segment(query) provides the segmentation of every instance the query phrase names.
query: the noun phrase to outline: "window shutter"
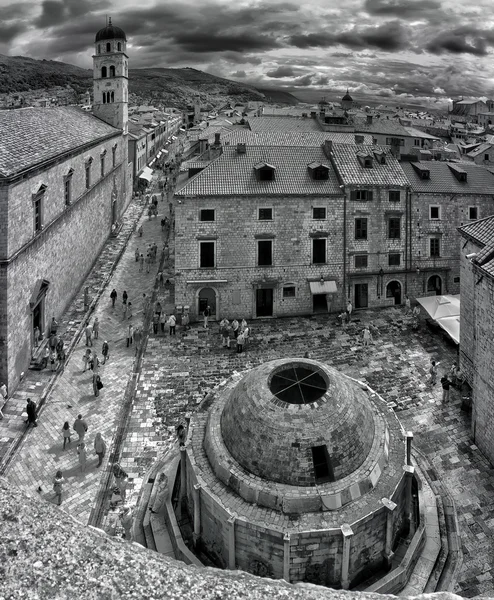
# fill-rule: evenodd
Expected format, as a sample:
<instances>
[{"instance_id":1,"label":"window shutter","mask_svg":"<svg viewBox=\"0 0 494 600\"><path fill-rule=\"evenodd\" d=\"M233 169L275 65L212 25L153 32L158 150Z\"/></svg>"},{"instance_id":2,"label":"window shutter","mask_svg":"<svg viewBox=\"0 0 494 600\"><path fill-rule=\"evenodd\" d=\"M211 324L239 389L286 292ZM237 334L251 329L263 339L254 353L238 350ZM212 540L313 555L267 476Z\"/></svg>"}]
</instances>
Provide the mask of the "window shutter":
<instances>
[{"instance_id":1,"label":"window shutter","mask_svg":"<svg viewBox=\"0 0 494 600\"><path fill-rule=\"evenodd\" d=\"M372 201L373 199L373 191L368 191L367 193L367 197L368 201Z\"/></svg>"},{"instance_id":2,"label":"window shutter","mask_svg":"<svg viewBox=\"0 0 494 600\"><path fill-rule=\"evenodd\" d=\"M350 200L355 201L356 199L356 190L352 190L350 193Z\"/></svg>"}]
</instances>

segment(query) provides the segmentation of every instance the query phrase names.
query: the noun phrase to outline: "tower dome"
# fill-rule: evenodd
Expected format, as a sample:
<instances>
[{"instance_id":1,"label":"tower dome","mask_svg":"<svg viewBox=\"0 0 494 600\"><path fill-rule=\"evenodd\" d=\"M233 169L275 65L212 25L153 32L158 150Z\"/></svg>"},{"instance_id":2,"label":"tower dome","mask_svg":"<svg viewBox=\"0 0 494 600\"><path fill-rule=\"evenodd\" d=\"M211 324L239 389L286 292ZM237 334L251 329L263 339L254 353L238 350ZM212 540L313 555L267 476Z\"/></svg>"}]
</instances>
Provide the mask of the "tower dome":
<instances>
[{"instance_id":1,"label":"tower dome","mask_svg":"<svg viewBox=\"0 0 494 600\"><path fill-rule=\"evenodd\" d=\"M349 102L353 102L353 98L350 95L348 89L345 95L343 96L342 101Z\"/></svg>"},{"instance_id":2,"label":"tower dome","mask_svg":"<svg viewBox=\"0 0 494 600\"><path fill-rule=\"evenodd\" d=\"M126 41L126 35L122 29L113 25L109 17L109 22L107 26L99 30L96 35L95 42L96 43L103 40L120 39Z\"/></svg>"},{"instance_id":3,"label":"tower dome","mask_svg":"<svg viewBox=\"0 0 494 600\"><path fill-rule=\"evenodd\" d=\"M221 418L221 432L225 445L233 458L247 471L265 480L295 486L314 486L321 483L341 480L354 472L367 458L373 444L375 429L373 409L365 393L353 382L335 370L315 361L304 359L283 359L263 364L249 372L235 387L225 405Z\"/></svg>"}]
</instances>

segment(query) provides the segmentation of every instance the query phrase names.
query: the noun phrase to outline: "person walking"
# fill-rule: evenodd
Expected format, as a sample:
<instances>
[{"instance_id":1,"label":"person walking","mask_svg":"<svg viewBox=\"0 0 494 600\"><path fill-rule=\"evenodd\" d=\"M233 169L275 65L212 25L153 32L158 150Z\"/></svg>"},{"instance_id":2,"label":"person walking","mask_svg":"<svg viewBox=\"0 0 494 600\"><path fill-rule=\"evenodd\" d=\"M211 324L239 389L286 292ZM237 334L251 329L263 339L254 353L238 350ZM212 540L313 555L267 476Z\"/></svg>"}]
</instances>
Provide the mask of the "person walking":
<instances>
[{"instance_id":1,"label":"person walking","mask_svg":"<svg viewBox=\"0 0 494 600\"><path fill-rule=\"evenodd\" d=\"M57 503L60 507L62 501L63 484L67 481L64 478L61 470L58 470L53 480L53 490L55 493L55 498L57 498Z\"/></svg>"},{"instance_id":2,"label":"person walking","mask_svg":"<svg viewBox=\"0 0 494 600\"><path fill-rule=\"evenodd\" d=\"M118 295L116 289L113 289L111 293L110 292L110 296L112 304L112 308L116 307L115 306L115 303Z\"/></svg>"},{"instance_id":3,"label":"person walking","mask_svg":"<svg viewBox=\"0 0 494 600\"><path fill-rule=\"evenodd\" d=\"M135 355L137 355L138 349L139 349L142 337L141 330L138 326L134 332Z\"/></svg>"},{"instance_id":4,"label":"person walking","mask_svg":"<svg viewBox=\"0 0 494 600\"><path fill-rule=\"evenodd\" d=\"M78 444L77 448L79 464L81 469L81 472L85 472L86 469L87 451L85 443L83 441Z\"/></svg>"},{"instance_id":5,"label":"person walking","mask_svg":"<svg viewBox=\"0 0 494 600\"><path fill-rule=\"evenodd\" d=\"M124 290L122 296L122 304L125 305L127 304L128 296L127 292L128 291Z\"/></svg>"},{"instance_id":6,"label":"person walking","mask_svg":"<svg viewBox=\"0 0 494 600\"><path fill-rule=\"evenodd\" d=\"M157 335L159 326L159 322L160 318L159 313L155 312L152 319L153 331L154 334Z\"/></svg>"},{"instance_id":7,"label":"person walking","mask_svg":"<svg viewBox=\"0 0 494 600\"><path fill-rule=\"evenodd\" d=\"M164 334L165 332L165 326L167 322L167 316L165 312L162 312L160 316L160 325L161 333Z\"/></svg>"},{"instance_id":8,"label":"person walking","mask_svg":"<svg viewBox=\"0 0 494 600\"><path fill-rule=\"evenodd\" d=\"M140 259L139 272L142 272L144 268L144 255L142 252L140 255Z\"/></svg>"},{"instance_id":9,"label":"person walking","mask_svg":"<svg viewBox=\"0 0 494 600\"><path fill-rule=\"evenodd\" d=\"M372 343L373 340L372 335L368 326L365 326L365 327L362 333L362 337L363 345L367 346Z\"/></svg>"},{"instance_id":10,"label":"person walking","mask_svg":"<svg viewBox=\"0 0 494 600\"><path fill-rule=\"evenodd\" d=\"M405 298L405 315L408 315L411 311L411 303L410 299L408 295L406 295Z\"/></svg>"},{"instance_id":11,"label":"person walking","mask_svg":"<svg viewBox=\"0 0 494 600\"><path fill-rule=\"evenodd\" d=\"M103 358L103 364L107 363L106 362L109 358L109 346L107 341L104 341L102 347L102 351L101 351Z\"/></svg>"},{"instance_id":12,"label":"person walking","mask_svg":"<svg viewBox=\"0 0 494 600\"><path fill-rule=\"evenodd\" d=\"M208 329L208 320L211 315L211 312L210 307L208 304L206 308L203 312L204 322L204 328Z\"/></svg>"},{"instance_id":13,"label":"person walking","mask_svg":"<svg viewBox=\"0 0 494 600\"><path fill-rule=\"evenodd\" d=\"M133 315L133 308L132 303L130 300L127 305L128 306L127 315L127 319L131 319Z\"/></svg>"},{"instance_id":14,"label":"person walking","mask_svg":"<svg viewBox=\"0 0 494 600\"><path fill-rule=\"evenodd\" d=\"M37 427L37 408L35 403L30 399L32 398L27 398L27 407L26 405L27 420L25 421L28 425L33 425L33 427Z\"/></svg>"},{"instance_id":15,"label":"person walking","mask_svg":"<svg viewBox=\"0 0 494 600\"><path fill-rule=\"evenodd\" d=\"M104 387L100 377L99 372L93 372L92 381L93 388L93 392L95 397L99 397L99 391Z\"/></svg>"},{"instance_id":16,"label":"person walking","mask_svg":"<svg viewBox=\"0 0 494 600\"><path fill-rule=\"evenodd\" d=\"M134 335L134 328L132 324L129 324L127 334L127 346L128 348L131 344L132 346Z\"/></svg>"},{"instance_id":17,"label":"person walking","mask_svg":"<svg viewBox=\"0 0 494 600\"><path fill-rule=\"evenodd\" d=\"M64 451L67 443L70 445L71 443L71 438L72 432L70 428L70 425L68 421L66 421L63 426L62 428L63 442L63 449Z\"/></svg>"},{"instance_id":18,"label":"person walking","mask_svg":"<svg viewBox=\"0 0 494 600\"><path fill-rule=\"evenodd\" d=\"M56 370L57 366L57 357L55 349L51 349L50 352L50 360L51 370L52 372Z\"/></svg>"},{"instance_id":19,"label":"person walking","mask_svg":"<svg viewBox=\"0 0 494 600\"><path fill-rule=\"evenodd\" d=\"M62 339L60 338L57 344L55 349L57 354L57 358L60 362L64 347L64 343Z\"/></svg>"},{"instance_id":20,"label":"person walking","mask_svg":"<svg viewBox=\"0 0 494 600\"><path fill-rule=\"evenodd\" d=\"M351 317L353 310L353 306L351 301L349 300L348 300L346 308L346 314L347 322L349 322L351 321Z\"/></svg>"},{"instance_id":21,"label":"person walking","mask_svg":"<svg viewBox=\"0 0 494 600\"><path fill-rule=\"evenodd\" d=\"M47 344L44 349L44 351L41 363L41 369L45 369L47 367L50 356L50 352L49 347Z\"/></svg>"},{"instance_id":22,"label":"person walking","mask_svg":"<svg viewBox=\"0 0 494 600\"><path fill-rule=\"evenodd\" d=\"M106 443L100 432L95 434L94 444L94 448L95 452L98 457L98 462L97 467L100 467L103 459L105 455L107 447Z\"/></svg>"},{"instance_id":23,"label":"person walking","mask_svg":"<svg viewBox=\"0 0 494 600\"><path fill-rule=\"evenodd\" d=\"M123 502L125 502L127 485L128 485L128 475L122 467L118 463L114 463L112 468L112 472L114 476L116 485L118 489Z\"/></svg>"},{"instance_id":24,"label":"person walking","mask_svg":"<svg viewBox=\"0 0 494 600\"><path fill-rule=\"evenodd\" d=\"M139 237L142 237L143 233L143 226L141 225L138 230Z\"/></svg>"},{"instance_id":25,"label":"person walking","mask_svg":"<svg viewBox=\"0 0 494 600\"><path fill-rule=\"evenodd\" d=\"M237 353L242 353L243 349L244 341L245 343L245 338L243 332L237 336Z\"/></svg>"},{"instance_id":26,"label":"person walking","mask_svg":"<svg viewBox=\"0 0 494 600\"><path fill-rule=\"evenodd\" d=\"M79 414L73 425L73 429L78 435L78 440L79 442L83 441L88 428L86 421L82 419L82 414Z\"/></svg>"},{"instance_id":27,"label":"person walking","mask_svg":"<svg viewBox=\"0 0 494 600\"><path fill-rule=\"evenodd\" d=\"M244 345L247 346L249 341L250 335L250 328L246 325L243 330L242 332L244 337Z\"/></svg>"},{"instance_id":28,"label":"person walking","mask_svg":"<svg viewBox=\"0 0 494 600\"><path fill-rule=\"evenodd\" d=\"M94 339L98 339L99 337L99 320L97 316L94 320L93 325L93 333Z\"/></svg>"},{"instance_id":29,"label":"person walking","mask_svg":"<svg viewBox=\"0 0 494 600\"><path fill-rule=\"evenodd\" d=\"M231 326L232 326L233 335L235 339L236 340L239 333L239 327L240 327L239 323L237 319L234 319L232 322Z\"/></svg>"},{"instance_id":30,"label":"person walking","mask_svg":"<svg viewBox=\"0 0 494 600\"><path fill-rule=\"evenodd\" d=\"M430 378L430 382L431 386L435 386L437 381L437 368L436 361L432 360L431 361L431 365L429 370Z\"/></svg>"},{"instance_id":31,"label":"person walking","mask_svg":"<svg viewBox=\"0 0 494 600\"><path fill-rule=\"evenodd\" d=\"M155 312L159 315L161 315L162 310L162 306L160 302L158 301L157 300L155 307Z\"/></svg>"},{"instance_id":32,"label":"person walking","mask_svg":"<svg viewBox=\"0 0 494 600\"><path fill-rule=\"evenodd\" d=\"M169 330L169 335L176 335L176 318L174 314L171 314L168 320Z\"/></svg>"},{"instance_id":33,"label":"person walking","mask_svg":"<svg viewBox=\"0 0 494 600\"><path fill-rule=\"evenodd\" d=\"M442 403L445 404L449 402L450 394L450 387L451 383L446 374L440 380L442 387L443 392L442 399Z\"/></svg>"},{"instance_id":34,"label":"person walking","mask_svg":"<svg viewBox=\"0 0 494 600\"><path fill-rule=\"evenodd\" d=\"M122 506L122 511L120 515L120 519L122 526L124 529L124 533L123 537L130 542L132 539L132 533L133 519L131 507L127 505Z\"/></svg>"},{"instance_id":35,"label":"person walking","mask_svg":"<svg viewBox=\"0 0 494 600\"><path fill-rule=\"evenodd\" d=\"M135 254L135 262L138 262L140 257L139 249L137 248L136 247Z\"/></svg>"},{"instance_id":36,"label":"person walking","mask_svg":"<svg viewBox=\"0 0 494 600\"><path fill-rule=\"evenodd\" d=\"M93 344L92 341L92 328L90 324L91 323L88 323L85 329L86 341L86 346L91 346L91 348Z\"/></svg>"},{"instance_id":37,"label":"person walking","mask_svg":"<svg viewBox=\"0 0 494 600\"><path fill-rule=\"evenodd\" d=\"M87 370L90 365L90 363L92 359L92 352L88 347L85 352L82 358L82 359L84 366L83 373Z\"/></svg>"},{"instance_id":38,"label":"person walking","mask_svg":"<svg viewBox=\"0 0 494 600\"><path fill-rule=\"evenodd\" d=\"M220 333L222 341L222 347L230 348L229 326L229 322L225 317L220 323Z\"/></svg>"}]
</instances>

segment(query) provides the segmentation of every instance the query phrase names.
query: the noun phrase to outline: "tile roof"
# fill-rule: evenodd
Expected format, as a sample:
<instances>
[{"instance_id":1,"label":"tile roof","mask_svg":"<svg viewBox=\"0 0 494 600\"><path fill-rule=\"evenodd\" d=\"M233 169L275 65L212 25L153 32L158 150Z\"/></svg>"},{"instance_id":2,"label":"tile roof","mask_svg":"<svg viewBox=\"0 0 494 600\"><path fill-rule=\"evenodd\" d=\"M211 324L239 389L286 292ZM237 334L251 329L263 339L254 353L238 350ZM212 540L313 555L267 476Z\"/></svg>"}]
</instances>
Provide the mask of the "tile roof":
<instances>
[{"instance_id":1,"label":"tile roof","mask_svg":"<svg viewBox=\"0 0 494 600\"><path fill-rule=\"evenodd\" d=\"M390 152L389 147L376 145L362 146L343 144L333 144L333 148L332 157L342 179L345 184L356 185L365 185L408 186L409 183L397 159ZM373 168L365 168L359 160L358 155L362 150L373 153L383 151L386 155L386 164L380 164L377 160L373 160Z\"/></svg>"},{"instance_id":2,"label":"tile roof","mask_svg":"<svg viewBox=\"0 0 494 600\"><path fill-rule=\"evenodd\" d=\"M328 139L338 143L355 144L355 133L350 132L292 131L253 131L246 129L235 129L228 138L228 143L232 144L243 143L250 145L291 146L320 146ZM372 135L368 134L356 134L364 136L364 143L372 144Z\"/></svg>"},{"instance_id":3,"label":"tile roof","mask_svg":"<svg viewBox=\"0 0 494 600\"><path fill-rule=\"evenodd\" d=\"M259 196L274 195L336 195L341 194L338 180L333 168L329 168L329 178L325 180L312 180L307 166L312 162L327 163L328 161L321 147L301 147L247 146L245 154L237 154L236 147L226 146L222 154L202 171L190 179L175 195L180 196L216 196L249 195ZM274 181L258 181L253 167L260 163L268 163L276 168Z\"/></svg>"},{"instance_id":4,"label":"tile roof","mask_svg":"<svg viewBox=\"0 0 494 600\"><path fill-rule=\"evenodd\" d=\"M411 135L404 126L395 120L387 119L378 119L374 117L372 123L368 123L366 120L358 118L354 118L354 126L356 132L371 133L387 135L398 135L404 137L411 137Z\"/></svg>"},{"instance_id":5,"label":"tile roof","mask_svg":"<svg viewBox=\"0 0 494 600\"><path fill-rule=\"evenodd\" d=\"M119 130L105 123L93 115L74 106L44 108L33 107L11 110L0 110L0 177L8 177L55 157L99 140L103 140L119 134Z\"/></svg>"},{"instance_id":6,"label":"tile roof","mask_svg":"<svg viewBox=\"0 0 494 600\"><path fill-rule=\"evenodd\" d=\"M412 127L404 126L405 130L407 131L409 135L417 138L432 139L439 139L438 137L424 132L419 130Z\"/></svg>"},{"instance_id":7,"label":"tile roof","mask_svg":"<svg viewBox=\"0 0 494 600\"><path fill-rule=\"evenodd\" d=\"M460 232L465 234L478 244L482 246L486 246L494 243L494 216L490 216L465 225L458 228Z\"/></svg>"},{"instance_id":8,"label":"tile roof","mask_svg":"<svg viewBox=\"0 0 494 600\"><path fill-rule=\"evenodd\" d=\"M430 171L430 179L421 179L416 172L412 164L405 162L401 163L403 169L410 182L413 191L418 192L443 193L448 194L454 193L469 194L481 194L490 195L494 194L494 175L482 166L467 162L461 162L461 169L467 173L467 182L459 182L449 167L450 164L458 168L458 163L451 163L439 161L428 161L414 163Z\"/></svg>"},{"instance_id":9,"label":"tile roof","mask_svg":"<svg viewBox=\"0 0 494 600\"><path fill-rule=\"evenodd\" d=\"M483 143L476 149L467 153L467 156L474 158L481 154L490 150L493 146L493 144L489 143Z\"/></svg>"},{"instance_id":10,"label":"tile roof","mask_svg":"<svg viewBox=\"0 0 494 600\"><path fill-rule=\"evenodd\" d=\"M269 131L282 132L301 131L305 132L316 131L322 131L316 119L308 117L272 116L268 116L264 117L256 117L250 118L247 120L252 131Z\"/></svg>"},{"instance_id":11,"label":"tile roof","mask_svg":"<svg viewBox=\"0 0 494 600\"><path fill-rule=\"evenodd\" d=\"M224 139L231 132L231 128L226 126L220 125L218 126L210 126L199 130L197 129L192 129L187 132L187 138L191 141L196 141L202 139L207 139L210 143L214 141L216 133L220 133L220 139Z\"/></svg>"}]
</instances>

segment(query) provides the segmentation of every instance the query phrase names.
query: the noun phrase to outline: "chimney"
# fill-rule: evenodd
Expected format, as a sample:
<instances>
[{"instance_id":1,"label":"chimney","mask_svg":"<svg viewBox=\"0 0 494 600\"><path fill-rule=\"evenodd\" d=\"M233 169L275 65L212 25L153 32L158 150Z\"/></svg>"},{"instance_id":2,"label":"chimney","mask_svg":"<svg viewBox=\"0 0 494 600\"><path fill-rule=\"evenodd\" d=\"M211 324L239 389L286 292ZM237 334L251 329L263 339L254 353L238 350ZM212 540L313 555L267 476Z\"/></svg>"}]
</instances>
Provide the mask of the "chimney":
<instances>
[{"instance_id":1,"label":"chimney","mask_svg":"<svg viewBox=\"0 0 494 600\"><path fill-rule=\"evenodd\" d=\"M355 144L359 145L364 144L364 136L362 135L355 135Z\"/></svg>"},{"instance_id":2,"label":"chimney","mask_svg":"<svg viewBox=\"0 0 494 600\"><path fill-rule=\"evenodd\" d=\"M332 151L332 149L333 141L328 139L324 141L324 152L329 159L329 157L330 155Z\"/></svg>"},{"instance_id":3,"label":"chimney","mask_svg":"<svg viewBox=\"0 0 494 600\"><path fill-rule=\"evenodd\" d=\"M215 136L215 140L213 145L211 146L209 151L210 159L211 160L215 159L223 153L223 150L220 139L220 133L216 131Z\"/></svg>"},{"instance_id":4,"label":"chimney","mask_svg":"<svg viewBox=\"0 0 494 600\"><path fill-rule=\"evenodd\" d=\"M216 132L215 135L214 145L216 146L220 146L221 145L220 138L220 132Z\"/></svg>"},{"instance_id":5,"label":"chimney","mask_svg":"<svg viewBox=\"0 0 494 600\"><path fill-rule=\"evenodd\" d=\"M199 154L203 154L207 149L207 139L199 139Z\"/></svg>"},{"instance_id":6,"label":"chimney","mask_svg":"<svg viewBox=\"0 0 494 600\"><path fill-rule=\"evenodd\" d=\"M372 124L373 120L373 115L369 115L368 113L367 118L367 124Z\"/></svg>"},{"instance_id":7,"label":"chimney","mask_svg":"<svg viewBox=\"0 0 494 600\"><path fill-rule=\"evenodd\" d=\"M237 154L246 154L246 144L244 143L237 143Z\"/></svg>"}]
</instances>

